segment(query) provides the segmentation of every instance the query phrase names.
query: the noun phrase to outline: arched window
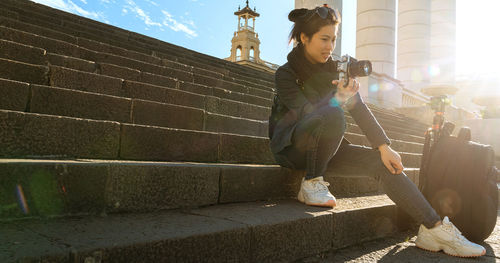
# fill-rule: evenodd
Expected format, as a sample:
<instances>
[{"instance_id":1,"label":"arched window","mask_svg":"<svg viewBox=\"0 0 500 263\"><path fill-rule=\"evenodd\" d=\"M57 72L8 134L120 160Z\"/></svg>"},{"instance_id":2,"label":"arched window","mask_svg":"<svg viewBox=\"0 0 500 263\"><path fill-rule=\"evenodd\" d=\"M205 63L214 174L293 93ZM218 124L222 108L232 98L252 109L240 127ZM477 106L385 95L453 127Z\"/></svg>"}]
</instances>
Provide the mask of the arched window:
<instances>
[{"instance_id":1,"label":"arched window","mask_svg":"<svg viewBox=\"0 0 500 263\"><path fill-rule=\"evenodd\" d=\"M241 60L242 47L240 46L239 45L236 49L236 60Z\"/></svg>"},{"instance_id":2,"label":"arched window","mask_svg":"<svg viewBox=\"0 0 500 263\"><path fill-rule=\"evenodd\" d=\"M251 61L252 61L256 60L254 58L254 48L253 46L250 48L250 52L249 57Z\"/></svg>"}]
</instances>

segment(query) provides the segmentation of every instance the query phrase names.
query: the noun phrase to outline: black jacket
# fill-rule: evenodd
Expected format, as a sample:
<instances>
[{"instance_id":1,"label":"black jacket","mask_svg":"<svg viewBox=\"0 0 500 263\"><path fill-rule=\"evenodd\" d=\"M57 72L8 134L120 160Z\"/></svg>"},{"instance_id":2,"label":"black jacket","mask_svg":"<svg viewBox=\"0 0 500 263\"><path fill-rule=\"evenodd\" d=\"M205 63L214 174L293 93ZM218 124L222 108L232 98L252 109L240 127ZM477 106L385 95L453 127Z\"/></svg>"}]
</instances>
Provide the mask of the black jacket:
<instances>
[{"instance_id":1,"label":"black jacket","mask_svg":"<svg viewBox=\"0 0 500 263\"><path fill-rule=\"evenodd\" d=\"M275 74L275 84L280 104L290 109L276 124L270 144L271 150L275 154L292 144L291 139L294 130L299 120L309 113L329 102L335 92L335 88L327 90L320 90L316 89L310 85L304 85L297 79L296 75L288 63L287 63L278 68ZM385 143L390 145L390 141L377 121L358 93L348 101L346 106L349 112L370 142L374 149ZM332 80L323 80L327 82Z\"/></svg>"}]
</instances>

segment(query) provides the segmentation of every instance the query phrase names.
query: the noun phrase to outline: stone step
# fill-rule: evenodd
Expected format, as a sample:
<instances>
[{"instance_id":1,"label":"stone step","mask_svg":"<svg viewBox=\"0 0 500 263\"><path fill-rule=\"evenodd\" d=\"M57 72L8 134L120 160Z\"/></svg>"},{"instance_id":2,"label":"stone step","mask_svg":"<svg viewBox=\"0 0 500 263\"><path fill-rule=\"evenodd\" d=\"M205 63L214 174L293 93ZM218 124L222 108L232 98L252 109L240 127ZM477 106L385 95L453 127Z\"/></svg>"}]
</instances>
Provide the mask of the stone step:
<instances>
[{"instance_id":1,"label":"stone step","mask_svg":"<svg viewBox=\"0 0 500 263\"><path fill-rule=\"evenodd\" d=\"M4 25L10 27L37 34L43 33L44 36L49 36L61 40L87 47L100 47L96 50L117 52L118 54L151 63L158 63L159 58L151 56L151 54L146 54L139 52L130 50L131 46L127 46L127 49L98 42L82 37L74 37L67 34L52 30L58 28L58 26L50 26L51 29L47 29L36 24L34 25L15 20L8 18L4 18L0 17L0 25ZM240 82L244 84L267 89L273 86L271 82L256 81L254 78L253 81ZM116 43L118 45L124 46L123 45L124 40ZM244 75L237 74L235 78L244 77ZM204 71L205 73L209 71L200 68L199 71ZM164 64L171 62L167 60ZM151 53L149 48L147 53ZM232 77L228 77L229 81ZM109 40L109 37L105 38ZM199 66L199 63L195 64Z\"/></svg>"},{"instance_id":2,"label":"stone step","mask_svg":"<svg viewBox=\"0 0 500 263\"><path fill-rule=\"evenodd\" d=\"M0 178L3 194L0 205L5 207L0 215L0 220L43 216L99 215L103 213L148 212L189 207L200 207L219 204L265 200L277 200L296 197L300 186L301 179L304 175L303 171L292 170L274 165L254 165L232 164L186 163L80 159L74 160L0 159ZM330 190L338 198L369 195L380 193L378 184L369 174L347 172L351 167L336 167L335 172L327 172L324 179L331 184ZM18 197L16 193L17 188L22 189L27 207L25 211L15 205ZM48 201L54 206L40 206L38 198ZM45 186L42 192L37 187Z\"/></svg>"},{"instance_id":3,"label":"stone step","mask_svg":"<svg viewBox=\"0 0 500 263\"><path fill-rule=\"evenodd\" d=\"M113 74L120 77L127 76L132 76L135 74L130 74L130 70L127 71L122 69L117 72L115 65L114 70L112 65L106 65L103 70L108 74ZM161 79L163 78L159 76L152 76L148 74L143 78L150 82L163 84L166 81ZM198 81L206 83L204 84L210 83L210 85L218 85L216 79L211 78L207 77L203 77ZM105 55L106 61L107 61L119 64L121 63L116 61L117 56L109 56ZM265 93L259 92L255 94L263 96L269 96L273 94L266 95ZM260 105L265 104L269 105L270 101L268 100ZM376 110L374 113L377 117L381 118L379 113L378 115ZM116 59L109 60L110 57L114 57ZM120 58L119 61L121 61L125 58ZM392 122L392 120L388 120L386 121ZM145 63L139 63L142 65ZM154 69L149 71L155 71ZM239 90L244 92L244 90ZM237 97L242 97L241 95ZM420 125L416 127L421 127ZM151 67L155 67L154 65ZM136 66L140 68L142 67ZM411 123L408 125L412 125ZM167 81L170 82L174 81ZM162 72L157 72L160 73ZM224 92L227 93L229 92Z\"/></svg>"},{"instance_id":4,"label":"stone step","mask_svg":"<svg viewBox=\"0 0 500 263\"><path fill-rule=\"evenodd\" d=\"M160 103L139 99L132 99L46 86L23 83L0 79L0 90L7 95L0 99L0 109L23 111L29 106L29 112L60 116L83 118L97 120L106 120L127 123L150 125L164 127L206 131L233 133L254 136L267 137L267 122L228 116L205 111L204 103L200 102L201 109L166 103ZM421 143L402 142L409 137L402 136L396 132L392 138L394 147L403 151L421 151ZM348 133L345 135L354 143L368 145L365 137L360 135L361 131L356 125L349 123Z\"/></svg>"},{"instance_id":5,"label":"stone step","mask_svg":"<svg viewBox=\"0 0 500 263\"><path fill-rule=\"evenodd\" d=\"M402 123L398 123L392 122L393 121L388 122L383 119L377 119L377 121L381 126L384 130L389 130L405 134L422 138L424 133L410 128L406 128ZM346 121L349 123L355 123L355 120L350 116L346 114Z\"/></svg>"},{"instance_id":6,"label":"stone step","mask_svg":"<svg viewBox=\"0 0 500 263\"><path fill-rule=\"evenodd\" d=\"M383 123L386 125L399 126L408 129L420 132L421 137L429 127L429 126L424 124L417 121L410 121L409 119L397 118L392 117L390 113L387 113L387 111L382 112L375 109L373 110L369 107L372 112L372 113L376 118L379 123ZM346 115L350 117L352 117L348 111L346 109Z\"/></svg>"},{"instance_id":7,"label":"stone step","mask_svg":"<svg viewBox=\"0 0 500 263\"><path fill-rule=\"evenodd\" d=\"M19 261L25 262L38 261L64 262L68 261L89 262L158 262L158 259L175 262L179 261L200 262L224 262L228 261L247 262L264 262L291 261L332 249L339 248L365 241L392 235L397 231L398 217L396 206L384 195L339 199L336 209L329 209L306 206L294 200L217 205L212 207L141 214L120 214L97 217L84 217L58 218L50 220L25 220L17 222L0 224L0 241L9 247L9 252L0 254L0 260L4 262Z\"/></svg>"},{"instance_id":8,"label":"stone step","mask_svg":"<svg viewBox=\"0 0 500 263\"><path fill-rule=\"evenodd\" d=\"M258 120L267 120L270 113L268 107L261 107L215 97L198 95L190 92L185 92L175 89L171 89L129 81L124 81L120 79L87 72L72 70L57 66L52 66L48 67L32 65L3 59L0 59L0 63L5 64L4 71L0 70L0 77L22 81L31 78L30 82L38 84L46 85L49 78L52 86L78 90L123 97L144 99L176 104L204 109L214 113ZM418 132L397 127L393 123L382 120L381 124L387 130L391 129L401 133L418 134ZM157 83L166 86L172 86L177 85L174 80L164 79ZM214 91L221 97L225 96L230 97L234 95L223 95L224 92ZM146 80L149 76L142 74L139 78ZM190 89L186 85L182 84L183 89ZM348 122L353 122L352 118L347 118ZM260 134L265 136L265 132Z\"/></svg>"},{"instance_id":9,"label":"stone step","mask_svg":"<svg viewBox=\"0 0 500 263\"><path fill-rule=\"evenodd\" d=\"M261 121L255 121L205 112L204 100L200 100L197 108L192 108L140 100L133 100L86 93L43 86L32 85L31 97L29 97L31 112L55 115L103 120L110 120L125 123L131 123L173 128L227 132L265 137L267 133L267 124ZM422 144L393 140L393 148L400 151L411 152L421 152ZM79 81L71 81L76 78L68 78L68 74L61 74L51 72L51 81L57 86L68 86ZM346 137L353 143L357 144L368 145L369 143L364 136L350 133L346 133ZM92 83L86 83L79 88L99 86ZM121 89L121 83L117 83L115 89L110 89L110 91ZM60 74L66 78L64 82L58 81ZM113 82L105 86L111 88ZM88 77L79 79L92 80ZM10 89L18 87L15 85ZM177 98L181 96L171 96Z\"/></svg>"},{"instance_id":10,"label":"stone step","mask_svg":"<svg viewBox=\"0 0 500 263\"><path fill-rule=\"evenodd\" d=\"M220 88L245 94L250 94L254 97L261 97L266 98L265 105L267 106L271 104L270 100L274 94L268 89L262 89L249 87L229 81L222 80L222 76L217 75L218 78L202 75L200 74L208 74L208 70L203 72L186 67L182 70L149 63L140 61L126 57L95 51L95 49L100 50L99 43L95 44L94 50L83 48L79 46L54 40L9 28L4 27L0 27L0 38L9 40L46 49L50 52L92 61L107 65L107 67L101 73L126 79L136 80L132 78L140 73L136 70L146 73L150 73L146 79L155 82L165 76L184 82L200 84L207 86ZM32 61L23 61L29 63L36 64L41 61L39 58ZM62 49L58 49L51 47L55 45L66 46ZM6 46L15 51L20 49L15 46ZM118 65L123 66L120 71L112 65ZM14 60L15 56L6 57ZM134 70L137 71L129 74Z\"/></svg>"},{"instance_id":11,"label":"stone step","mask_svg":"<svg viewBox=\"0 0 500 263\"><path fill-rule=\"evenodd\" d=\"M97 93L102 94L149 100L165 103L169 103L205 109L213 113L222 114L237 117L242 117L257 120L268 120L270 113L270 108L231 100L229 99L210 96L200 95L186 91L174 89L177 84L174 80L166 78L159 79L154 76L147 74L141 74L141 81L154 82L164 86L157 86L134 81L123 81L123 79L111 77L93 73L73 70L57 66L41 66L23 63L0 58L0 78L32 83L33 84L48 85L49 77L51 86ZM217 96L232 98L236 98L239 94L232 94L223 90L213 89L213 93ZM183 84L182 89L187 90L193 90L189 86ZM164 88L169 86L174 88Z\"/></svg>"},{"instance_id":12,"label":"stone step","mask_svg":"<svg viewBox=\"0 0 500 263\"><path fill-rule=\"evenodd\" d=\"M42 157L49 156L61 156L81 158L169 161L183 161L233 163L275 164L275 162L268 146L269 142L268 138L221 133L188 130L103 121L3 110L0 110L0 132L4 140L0 142L0 158L20 157L24 158L34 156ZM420 153L402 153L403 164L408 167L419 167Z\"/></svg>"}]
</instances>

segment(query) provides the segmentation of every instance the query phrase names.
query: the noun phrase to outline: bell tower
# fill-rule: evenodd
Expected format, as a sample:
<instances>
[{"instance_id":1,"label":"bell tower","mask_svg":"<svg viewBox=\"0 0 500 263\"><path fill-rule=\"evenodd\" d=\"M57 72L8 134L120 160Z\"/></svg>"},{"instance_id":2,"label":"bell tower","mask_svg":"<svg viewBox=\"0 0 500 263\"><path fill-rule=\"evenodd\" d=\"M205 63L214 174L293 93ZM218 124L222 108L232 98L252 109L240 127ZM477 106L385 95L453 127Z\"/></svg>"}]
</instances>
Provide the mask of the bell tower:
<instances>
[{"instance_id":1,"label":"bell tower","mask_svg":"<svg viewBox=\"0 0 500 263\"><path fill-rule=\"evenodd\" d=\"M231 56L227 60L234 62L240 62L247 61L260 64L262 63L259 56L260 54L259 48L260 42L258 35L255 31L255 19L260 16L256 11L255 6L253 10L249 7L249 0L246 1L246 6L241 10L239 6L237 11L234 13L238 18L238 25L237 30L234 34L232 39Z\"/></svg>"}]
</instances>

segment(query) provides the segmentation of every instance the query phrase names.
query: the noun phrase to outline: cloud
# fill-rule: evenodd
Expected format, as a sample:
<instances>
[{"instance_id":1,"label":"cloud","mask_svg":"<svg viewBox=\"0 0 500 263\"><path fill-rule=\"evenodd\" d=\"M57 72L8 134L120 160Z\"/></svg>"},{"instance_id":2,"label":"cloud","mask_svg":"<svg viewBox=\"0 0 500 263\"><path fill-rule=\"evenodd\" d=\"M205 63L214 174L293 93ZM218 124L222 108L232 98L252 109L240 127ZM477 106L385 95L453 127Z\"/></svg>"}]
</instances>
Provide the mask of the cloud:
<instances>
[{"instance_id":1,"label":"cloud","mask_svg":"<svg viewBox=\"0 0 500 263\"><path fill-rule=\"evenodd\" d=\"M65 11L78 14L79 15L89 18L97 20L106 21L105 17L102 13L98 13L91 11L86 10L76 4L70 0L32 0L32 1L49 6ZM86 4L86 0L79 0L81 1Z\"/></svg>"},{"instance_id":2,"label":"cloud","mask_svg":"<svg viewBox=\"0 0 500 263\"><path fill-rule=\"evenodd\" d=\"M147 2L155 6L159 6L157 3L151 0L144 0Z\"/></svg>"},{"instance_id":3,"label":"cloud","mask_svg":"<svg viewBox=\"0 0 500 263\"><path fill-rule=\"evenodd\" d=\"M147 27L153 26L162 27L162 24L158 22L153 21L145 11L138 6L135 2L131 0L127 0L128 5L124 7L124 9L136 14L136 17L141 18L139 19L143 20ZM122 13L127 13L122 10Z\"/></svg>"},{"instance_id":4,"label":"cloud","mask_svg":"<svg viewBox=\"0 0 500 263\"><path fill-rule=\"evenodd\" d=\"M197 37L198 35L194 30L190 29L187 25L180 23L176 20L175 20L171 14L164 10L161 11L164 15L163 25L164 25L177 32L180 31L186 33L188 37ZM193 26L191 27L196 27L193 21L188 21L187 24Z\"/></svg>"}]
</instances>

